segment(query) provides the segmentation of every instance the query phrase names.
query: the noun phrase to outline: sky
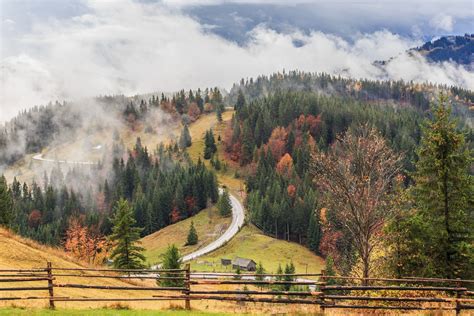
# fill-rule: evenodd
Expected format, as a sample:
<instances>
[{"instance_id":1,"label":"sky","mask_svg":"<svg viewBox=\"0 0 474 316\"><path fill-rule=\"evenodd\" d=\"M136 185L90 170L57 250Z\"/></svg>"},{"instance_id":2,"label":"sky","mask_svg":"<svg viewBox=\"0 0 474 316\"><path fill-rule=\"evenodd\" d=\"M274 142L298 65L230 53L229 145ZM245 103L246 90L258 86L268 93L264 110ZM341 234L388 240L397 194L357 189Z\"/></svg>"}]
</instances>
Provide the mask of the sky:
<instances>
[{"instance_id":1,"label":"sky","mask_svg":"<svg viewBox=\"0 0 474 316\"><path fill-rule=\"evenodd\" d=\"M172 0L153 1L149 0L0 0L0 122L10 119L22 109L56 100L68 100L107 94L132 94L216 86L227 89L240 79L278 71L296 69L315 72L326 72L356 78L416 80L458 85L468 88L474 88L474 74L460 66L449 63L430 65L421 57L409 57L405 51L441 35L474 33L474 1L456 0L441 1L419 0L347 0L290 1L268 0L237 0L233 1L211 0L196 1ZM396 58L384 72L372 62L385 59Z\"/></svg>"}]
</instances>

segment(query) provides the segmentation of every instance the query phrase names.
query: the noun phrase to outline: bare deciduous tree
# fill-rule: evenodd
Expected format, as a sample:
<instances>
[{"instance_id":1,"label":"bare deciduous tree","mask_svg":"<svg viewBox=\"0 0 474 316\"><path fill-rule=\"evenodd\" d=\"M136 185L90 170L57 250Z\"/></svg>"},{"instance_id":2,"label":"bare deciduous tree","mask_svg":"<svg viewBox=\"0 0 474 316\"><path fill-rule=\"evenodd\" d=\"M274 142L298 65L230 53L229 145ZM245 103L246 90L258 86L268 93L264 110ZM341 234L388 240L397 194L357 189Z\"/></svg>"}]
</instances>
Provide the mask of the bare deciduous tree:
<instances>
[{"instance_id":1,"label":"bare deciduous tree","mask_svg":"<svg viewBox=\"0 0 474 316\"><path fill-rule=\"evenodd\" d=\"M383 137L373 128L364 125L354 131L347 132L343 137L338 137L335 143L326 153L320 152L313 154L312 169L315 183L323 194L322 200L325 206L335 213L339 219L352 235L354 245L363 265L363 278L369 277L371 265L371 254L380 239L380 234L384 221L391 215L390 202L391 183L394 177L400 170L401 156L395 153L386 143Z\"/></svg>"}]
</instances>

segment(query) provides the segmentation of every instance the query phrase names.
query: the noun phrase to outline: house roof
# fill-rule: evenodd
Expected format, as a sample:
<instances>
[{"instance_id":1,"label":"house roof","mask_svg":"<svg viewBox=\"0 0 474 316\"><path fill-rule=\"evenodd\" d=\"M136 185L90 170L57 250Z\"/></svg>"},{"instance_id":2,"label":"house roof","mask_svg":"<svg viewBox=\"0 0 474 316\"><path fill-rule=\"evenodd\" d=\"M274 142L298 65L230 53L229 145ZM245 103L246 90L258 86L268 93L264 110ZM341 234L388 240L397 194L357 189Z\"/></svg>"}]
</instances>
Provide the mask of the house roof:
<instances>
[{"instance_id":1,"label":"house roof","mask_svg":"<svg viewBox=\"0 0 474 316\"><path fill-rule=\"evenodd\" d=\"M236 257L232 262L233 265L244 266L248 266L252 261L255 265L255 262L251 259L242 258Z\"/></svg>"}]
</instances>

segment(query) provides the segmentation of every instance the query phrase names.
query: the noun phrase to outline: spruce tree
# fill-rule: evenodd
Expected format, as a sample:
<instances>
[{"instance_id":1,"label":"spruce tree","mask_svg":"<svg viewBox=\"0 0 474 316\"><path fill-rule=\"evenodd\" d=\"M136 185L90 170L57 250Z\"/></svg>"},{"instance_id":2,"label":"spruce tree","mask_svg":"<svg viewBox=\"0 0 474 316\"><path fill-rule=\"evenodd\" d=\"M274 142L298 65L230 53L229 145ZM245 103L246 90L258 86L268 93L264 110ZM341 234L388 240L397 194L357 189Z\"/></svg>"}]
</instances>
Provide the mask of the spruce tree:
<instances>
[{"instance_id":1,"label":"spruce tree","mask_svg":"<svg viewBox=\"0 0 474 316\"><path fill-rule=\"evenodd\" d=\"M221 216L227 216L231 215L232 211L232 205L231 203L229 194L227 189L223 189L223 191L219 198L218 202L218 206L219 212Z\"/></svg>"},{"instance_id":2,"label":"spruce tree","mask_svg":"<svg viewBox=\"0 0 474 316\"><path fill-rule=\"evenodd\" d=\"M412 216L405 219L403 224L407 233L407 237L404 249L408 255L405 263L409 271L404 272L427 276L472 278L474 274L474 247L472 243L474 224L474 178L469 171L473 161L473 153L469 149L466 143L464 134L458 130L456 121L451 118L451 108L446 105L448 99L441 95L438 104L432 107L432 119L427 120L422 128L422 136L420 145L417 151L418 160L416 164L416 170L413 174L414 185L411 191L412 203L417 212Z\"/></svg>"},{"instance_id":3,"label":"spruce tree","mask_svg":"<svg viewBox=\"0 0 474 316\"><path fill-rule=\"evenodd\" d=\"M293 282L294 280L294 276L292 276L295 272L295 268L293 262L290 262L290 264L287 264L286 263L284 272L285 274L284 280L287 282ZM287 283L288 284L284 284L284 289L287 291L289 291L291 287L291 284Z\"/></svg>"},{"instance_id":4,"label":"spruce tree","mask_svg":"<svg viewBox=\"0 0 474 316\"><path fill-rule=\"evenodd\" d=\"M196 245L198 242L198 237L196 229L195 229L193 221L191 221L191 223L187 238L186 246L191 245Z\"/></svg>"},{"instance_id":5,"label":"spruce tree","mask_svg":"<svg viewBox=\"0 0 474 316\"><path fill-rule=\"evenodd\" d=\"M334 267L334 261L331 255L328 255L326 259L325 270L325 275L328 276L336 276L336 273ZM332 279L329 278L325 280L328 285L333 285L337 283L335 279Z\"/></svg>"},{"instance_id":6,"label":"spruce tree","mask_svg":"<svg viewBox=\"0 0 474 316\"><path fill-rule=\"evenodd\" d=\"M169 270L181 269L182 260L181 255L176 245L172 244L167 249L163 256L162 269ZM174 272L166 273L166 271L163 275L164 279L158 281L159 285L164 286L172 287L176 287L183 286L184 282L183 280L176 279L172 279L172 277L178 277Z\"/></svg>"},{"instance_id":7,"label":"spruce tree","mask_svg":"<svg viewBox=\"0 0 474 316\"><path fill-rule=\"evenodd\" d=\"M8 187L6 179L3 175L0 178L0 225L4 225L7 226L11 224L13 217L13 202L11 190Z\"/></svg>"},{"instance_id":8,"label":"spruce tree","mask_svg":"<svg viewBox=\"0 0 474 316\"><path fill-rule=\"evenodd\" d=\"M184 149L191 146L192 142L192 139L187 124L184 124L183 130L181 132L179 140L179 147L182 149Z\"/></svg>"},{"instance_id":9,"label":"spruce tree","mask_svg":"<svg viewBox=\"0 0 474 316\"><path fill-rule=\"evenodd\" d=\"M140 269L144 267L145 256L141 253L145 250L138 245L142 228L134 227L136 223L135 218L134 220L132 210L128 202L122 198L116 203L114 219L112 217L112 225L113 223L112 234L109 239L116 244L112 252L111 257L114 261L114 267L121 269Z\"/></svg>"},{"instance_id":10,"label":"spruce tree","mask_svg":"<svg viewBox=\"0 0 474 316\"><path fill-rule=\"evenodd\" d=\"M204 159L210 159L215 152L217 152L217 147L215 141L214 135L212 129L211 129L207 131L206 132L204 139L204 146L205 144L204 153Z\"/></svg>"},{"instance_id":11,"label":"spruce tree","mask_svg":"<svg viewBox=\"0 0 474 316\"><path fill-rule=\"evenodd\" d=\"M222 115L223 109L224 111L223 106L219 105L217 105L216 108L216 115L218 122L222 122L223 120Z\"/></svg>"},{"instance_id":12,"label":"spruce tree","mask_svg":"<svg viewBox=\"0 0 474 316\"><path fill-rule=\"evenodd\" d=\"M312 214L309 219L309 223L307 235L307 240L308 248L313 251L313 252L318 253L319 249L319 245L322 233L321 230L318 219L317 219L315 214Z\"/></svg>"},{"instance_id":13,"label":"spruce tree","mask_svg":"<svg viewBox=\"0 0 474 316\"><path fill-rule=\"evenodd\" d=\"M259 262L256 268L256 280L261 281L265 280L263 274L265 274L265 270L262 263L260 262Z\"/></svg>"},{"instance_id":14,"label":"spruce tree","mask_svg":"<svg viewBox=\"0 0 474 316\"><path fill-rule=\"evenodd\" d=\"M281 275L284 274L283 270L281 266L281 264L279 264L277 269L276 274L275 280L278 281L282 281L284 280L284 276ZM279 291L283 290L284 286L285 285L279 284L277 284L272 287L274 291Z\"/></svg>"},{"instance_id":15,"label":"spruce tree","mask_svg":"<svg viewBox=\"0 0 474 316\"><path fill-rule=\"evenodd\" d=\"M237 100L236 105L235 103L234 109L235 111L239 111L241 109L245 106L245 97L241 89L239 89Z\"/></svg>"}]
</instances>

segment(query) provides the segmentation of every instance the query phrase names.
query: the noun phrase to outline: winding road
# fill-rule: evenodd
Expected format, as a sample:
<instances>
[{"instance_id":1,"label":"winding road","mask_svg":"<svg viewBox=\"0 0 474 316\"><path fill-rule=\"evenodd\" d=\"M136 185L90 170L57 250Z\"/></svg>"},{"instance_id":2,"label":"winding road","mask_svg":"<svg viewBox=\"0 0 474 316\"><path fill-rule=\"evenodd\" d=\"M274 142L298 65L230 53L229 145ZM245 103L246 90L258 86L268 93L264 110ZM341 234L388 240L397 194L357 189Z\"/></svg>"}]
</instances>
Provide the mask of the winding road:
<instances>
[{"instance_id":1,"label":"winding road","mask_svg":"<svg viewBox=\"0 0 474 316\"><path fill-rule=\"evenodd\" d=\"M96 162L88 161L79 161L63 160L51 159L47 158L43 158L43 154L40 153L33 156L32 159L38 161L52 163L72 164L73 165L94 165L98 164Z\"/></svg>"},{"instance_id":2,"label":"winding road","mask_svg":"<svg viewBox=\"0 0 474 316\"><path fill-rule=\"evenodd\" d=\"M182 259L183 262L190 261L213 251L217 249L223 245L235 236L243 225L245 216L244 209L242 205L235 196L229 194L232 207L232 221L229 227L220 237L204 247L197 250L189 254L184 256ZM222 193L223 189L219 189L220 193Z\"/></svg>"}]
</instances>

